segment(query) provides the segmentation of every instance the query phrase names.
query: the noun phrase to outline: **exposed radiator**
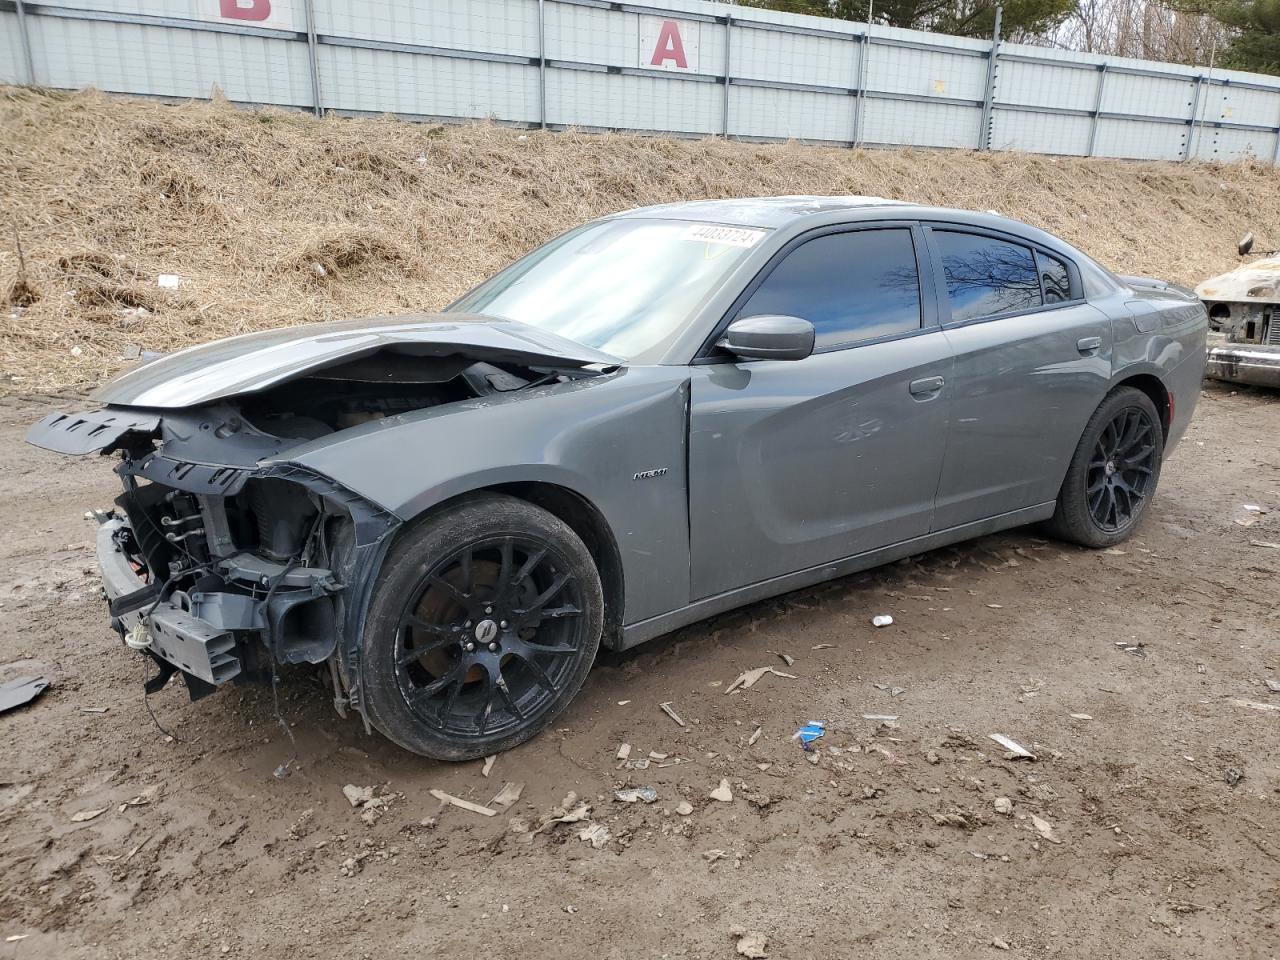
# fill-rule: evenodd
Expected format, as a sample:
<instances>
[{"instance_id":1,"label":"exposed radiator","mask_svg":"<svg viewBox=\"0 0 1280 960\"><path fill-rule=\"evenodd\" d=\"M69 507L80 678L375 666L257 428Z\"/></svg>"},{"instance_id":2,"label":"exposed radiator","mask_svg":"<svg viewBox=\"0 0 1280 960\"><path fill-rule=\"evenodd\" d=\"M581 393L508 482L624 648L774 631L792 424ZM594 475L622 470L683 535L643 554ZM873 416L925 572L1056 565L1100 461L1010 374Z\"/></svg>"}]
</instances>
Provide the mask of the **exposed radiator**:
<instances>
[{"instance_id":1,"label":"exposed radiator","mask_svg":"<svg viewBox=\"0 0 1280 960\"><path fill-rule=\"evenodd\" d=\"M1280 322L1278 322L1273 307L1268 307L1263 309L1264 330L1264 342L1268 345L1280 346Z\"/></svg>"}]
</instances>

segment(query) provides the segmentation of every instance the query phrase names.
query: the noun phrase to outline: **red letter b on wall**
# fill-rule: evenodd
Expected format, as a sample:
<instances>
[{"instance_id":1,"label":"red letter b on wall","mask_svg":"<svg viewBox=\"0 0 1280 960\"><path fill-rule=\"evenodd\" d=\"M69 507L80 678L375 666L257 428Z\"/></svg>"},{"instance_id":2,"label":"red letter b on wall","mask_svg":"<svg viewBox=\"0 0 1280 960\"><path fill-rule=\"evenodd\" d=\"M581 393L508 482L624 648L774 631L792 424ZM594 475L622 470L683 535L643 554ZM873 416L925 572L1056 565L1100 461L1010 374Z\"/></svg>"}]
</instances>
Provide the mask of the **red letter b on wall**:
<instances>
[{"instance_id":1,"label":"red letter b on wall","mask_svg":"<svg viewBox=\"0 0 1280 960\"><path fill-rule=\"evenodd\" d=\"M267 19L271 13L270 0L220 0L220 16L226 18L250 21L261 21Z\"/></svg>"}]
</instances>

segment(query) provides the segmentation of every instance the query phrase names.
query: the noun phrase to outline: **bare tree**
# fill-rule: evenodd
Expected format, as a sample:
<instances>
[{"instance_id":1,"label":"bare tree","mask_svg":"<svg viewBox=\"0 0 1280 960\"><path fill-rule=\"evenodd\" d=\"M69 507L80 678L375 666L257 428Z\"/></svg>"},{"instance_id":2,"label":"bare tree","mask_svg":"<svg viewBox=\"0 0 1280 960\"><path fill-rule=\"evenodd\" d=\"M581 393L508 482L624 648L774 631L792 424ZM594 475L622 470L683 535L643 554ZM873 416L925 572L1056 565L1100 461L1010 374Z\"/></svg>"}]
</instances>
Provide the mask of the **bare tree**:
<instances>
[{"instance_id":1,"label":"bare tree","mask_svg":"<svg viewBox=\"0 0 1280 960\"><path fill-rule=\"evenodd\" d=\"M1180 11L1152 0L1078 0L1075 10L1057 30L1040 38L1039 43L1088 52L1183 64L1207 64L1214 44L1221 48L1225 41L1225 29L1219 22L1208 16Z\"/></svg>"}]
</instances>

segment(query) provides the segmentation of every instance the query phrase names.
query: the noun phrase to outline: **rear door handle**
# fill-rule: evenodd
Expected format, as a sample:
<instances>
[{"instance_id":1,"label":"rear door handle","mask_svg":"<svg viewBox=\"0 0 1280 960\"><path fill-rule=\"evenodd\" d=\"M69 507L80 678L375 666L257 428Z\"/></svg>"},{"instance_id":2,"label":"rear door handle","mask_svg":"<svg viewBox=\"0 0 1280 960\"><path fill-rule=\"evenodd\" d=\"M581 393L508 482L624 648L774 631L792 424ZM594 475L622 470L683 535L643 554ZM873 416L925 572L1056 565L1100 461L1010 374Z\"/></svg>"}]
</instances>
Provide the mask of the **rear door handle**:
<instances>
[{"instance_id":1,"label":"rear door handle","mask_svg":"<svg viewBox=\"0 0 1280 960\"><path fill-rule=\"evenodd\" d=\"M1102 338L1097 336L1081 338L1077 342L1077 349L1082 354L1088 354L1097 351L1101 346L1102 342Z\"/></svg>"},{"instance_id":2,"label":"rear door handle","mask_svg":"<svg viewBox=\"0 0 1280 960\"><path fill-rule=\"evenodd\" d=\"M943 377L939 376L916 379L909 384L910 393L914 396L921 397L926 397L937 394L942 388L945 382Z\"/></svg>"}]
</instances>

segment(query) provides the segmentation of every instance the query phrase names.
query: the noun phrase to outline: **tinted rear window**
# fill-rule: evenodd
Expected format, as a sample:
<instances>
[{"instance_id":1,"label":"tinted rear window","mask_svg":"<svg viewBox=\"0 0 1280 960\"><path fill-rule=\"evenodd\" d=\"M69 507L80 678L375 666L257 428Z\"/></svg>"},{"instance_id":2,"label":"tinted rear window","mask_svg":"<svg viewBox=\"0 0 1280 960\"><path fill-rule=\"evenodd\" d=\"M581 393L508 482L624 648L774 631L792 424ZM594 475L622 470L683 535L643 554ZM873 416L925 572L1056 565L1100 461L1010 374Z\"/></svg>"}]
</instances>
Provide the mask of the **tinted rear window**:
<instances>
[{"instance_id":1,"label":"tinted rear window","mask_svg":"<svg viewBox=\"0 0 1280 960\"><path fill-rule=\"evenodd\" d=\"M1031 250L1027 247L985 236L936 230L933 235L942 258L953 322L1030 309L1042 305L1040 280Z\"/></svg>"},{"instance_id":2,"label":"tinted rear window","mask_svg":"<svg viewBox=\"0 0 1280 960\"><path fill-rule=\"evenodd\" d=\"M919 329L921 322L920 292L914 245L909 228L885 228L831 234L811 239L790 252L769 274L737 315L743 317L776 314L795 316L811 321L816 329L816 348L831 347Z\"/></svg>"}]
</instances>

